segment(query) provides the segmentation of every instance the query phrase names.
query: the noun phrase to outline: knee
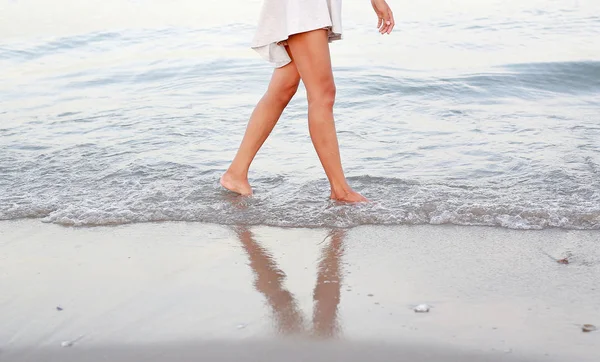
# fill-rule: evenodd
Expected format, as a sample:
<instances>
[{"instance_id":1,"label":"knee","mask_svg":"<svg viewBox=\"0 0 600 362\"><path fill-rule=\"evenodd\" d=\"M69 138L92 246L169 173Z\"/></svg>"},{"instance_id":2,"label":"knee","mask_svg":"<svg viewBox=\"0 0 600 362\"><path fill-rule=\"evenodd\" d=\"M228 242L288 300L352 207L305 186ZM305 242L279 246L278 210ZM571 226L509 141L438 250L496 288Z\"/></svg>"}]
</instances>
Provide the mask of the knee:
<instances>
[{"instance_id":1,"label":"knee","mask_svg":"<svg viewBox=\"0 0 600 362\"><path fill-rule=\"evenodd\" d=\"M275 89L271 89L271 96L277 101L281 103L285 104L289 103L296 93L298 89L300 79L289 80L291 81L282 84Z\"/></svg>"},{"instance_id":2,"label":"knee","mask_svg":"<svg viewBox=\"0 0 600 362\"><path fill-rule=\"evenodd\" d=\"M324 82L318 89L314 90L308 94L308 98L309 106L313 106L327 108L333 108L335 102L336 94L336 87L334 82Z\"/></svg>"}]
</instances>

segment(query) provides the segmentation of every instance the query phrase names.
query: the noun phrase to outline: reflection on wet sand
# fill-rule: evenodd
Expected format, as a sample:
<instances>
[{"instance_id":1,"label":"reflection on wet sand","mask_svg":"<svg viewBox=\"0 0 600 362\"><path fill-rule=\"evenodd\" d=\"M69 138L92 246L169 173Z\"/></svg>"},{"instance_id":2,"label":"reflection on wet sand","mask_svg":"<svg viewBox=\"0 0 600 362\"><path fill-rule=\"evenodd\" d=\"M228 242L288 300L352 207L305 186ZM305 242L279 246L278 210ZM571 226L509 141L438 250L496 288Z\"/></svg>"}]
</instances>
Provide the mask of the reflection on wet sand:
<instances>
[{"instance_id":1,"label":"reflection on wet sand","mask_svg":"<svg viewBox=\"0 0 600 362\"><path fill-rule=\"evenodd\" d=\"M338 336L341 331L338 321L338 307L340 300L342 277L340 263L344 249L343 240L345 230L333 229L328 236L329 243L323 250L318 266L318 272L316 284L313 293L314 306L313 311L312 328L308 331L306 330L303 315L293 294L285 288L284 283L286 275L277 265L270 253L254 239L252 232L246 227L237 227L237 234L250 260L249 264L255 276L255 288L264 295L274 317L274 323L278 331L283 334L309 334L320 337L329 338Z\"/></svg>"},{"instance_id":2,"label":"reflection on wet sand","mask_svg":"<svg viewBox=\"0 0 600 362\"><path fill-rule=\"evenodd\" d=\"M285 273L280 270L271 256L253 237L252 233L248 228L242 227L237 230L239 238L250 259L250 265L255 276L255 288L264 295L274 314L275 324L281 333L287 334L301 331L303 326L303 320L302 315L298 308L297 303L293 295L283 286L285 277Z\"/></svg>"},{"instance_id":3,"label":"reflection on wet sand","mask_svg":"<svg viewBox=\"0 0 600 362\"><path fill-rule=\"evenodd\" d=\"M333 337L338 335L340 331L340 327L338 323L338 306L340 302L342 276L340 263L344 250L344 230L334 229L329 233L329 244L322 251L322 255L318 267L318 274L316 283L313 294L314 305L313 320L313 325L314 333L322 337Z\"/></svg>"}]
</instances>

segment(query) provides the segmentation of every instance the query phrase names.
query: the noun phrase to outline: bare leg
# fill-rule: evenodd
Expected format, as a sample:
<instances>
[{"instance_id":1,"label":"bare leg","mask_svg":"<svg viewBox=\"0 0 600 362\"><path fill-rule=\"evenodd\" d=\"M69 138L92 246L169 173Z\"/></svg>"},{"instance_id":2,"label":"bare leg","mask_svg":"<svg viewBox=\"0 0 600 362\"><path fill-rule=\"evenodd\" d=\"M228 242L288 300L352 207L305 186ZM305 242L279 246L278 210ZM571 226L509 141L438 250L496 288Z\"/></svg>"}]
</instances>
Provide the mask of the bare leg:
<instances>
[{"instance_id":1,"label":"bare leg","mask_svg":"<svg viewBox=\"0 0 600 362\"><path fill-rule=\"evenodd\" d=\"M248 171L251 163L259 150L275 126L285 108L297 91L300 79L295 63L293 62L283 67L275 69L267 91L255 108L250 119L244 136L239 149L229 168L221 178L220 182L222 186L231 191L244 195L252 195L252 190L248 182Z\"/></svg>"},{"instance_id":2,"label":"bare leg","mask_svg":"<svg viewBox=\"0 0 600 362\"><path fill-rule=\"evenodd\" d=\"M298 71L307 90L308 104L309 131L314 146L331 186L331 198L342 201L351 202L367 201L363 196L352 190L346 181L342 166L333 114L336 90L331 65L327 31L322 29L299 34L292 35L288 41L289 49L293 56Z\"/></svg>"}]
</instances>

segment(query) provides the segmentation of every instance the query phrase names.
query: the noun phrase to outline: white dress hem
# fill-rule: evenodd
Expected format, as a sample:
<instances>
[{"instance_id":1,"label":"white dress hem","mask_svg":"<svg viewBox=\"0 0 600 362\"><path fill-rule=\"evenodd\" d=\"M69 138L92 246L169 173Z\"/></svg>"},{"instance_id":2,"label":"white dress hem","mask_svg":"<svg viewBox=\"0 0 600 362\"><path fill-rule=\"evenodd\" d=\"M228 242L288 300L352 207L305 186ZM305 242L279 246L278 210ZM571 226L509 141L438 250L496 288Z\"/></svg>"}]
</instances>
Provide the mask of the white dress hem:
<instances>
[{"instance_id":1,"label":"white dress hem","mask_svg":"<svg viewBox=\"0 0 600 362\"><path fill-rule=\"evenodd\" d=\"M277 68L284 66L292 62L285 47L290 36L320 29L328 29L329 43L342 39L341 8L341 0L263 0L263 6L256 34L251 46L262 58L273 64Z\"/></svg>"}]
</instances>

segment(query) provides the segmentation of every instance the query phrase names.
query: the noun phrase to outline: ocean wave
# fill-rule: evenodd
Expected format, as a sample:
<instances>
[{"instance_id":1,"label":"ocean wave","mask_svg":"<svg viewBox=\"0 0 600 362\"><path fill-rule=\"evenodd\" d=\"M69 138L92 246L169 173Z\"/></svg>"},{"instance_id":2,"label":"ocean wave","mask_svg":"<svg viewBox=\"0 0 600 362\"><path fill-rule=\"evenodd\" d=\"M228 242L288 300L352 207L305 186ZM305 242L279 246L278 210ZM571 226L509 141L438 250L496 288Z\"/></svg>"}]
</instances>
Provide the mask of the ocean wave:
<instances>
[{"instance_id":1,"label":"ocean wave","mask_svg":"<svg viewBox=\"0 0 600 362\"><path fill-rule=\"evenodd\" d=\"M83 34L63 37L55 39L50 39L45 41L32 44L6 45L0 47L0 60L19 61L30 61L39 59L46 56L88 47L94 47L97 51L99 44L109 41L123 41L123 35L117 32L99 32L97 33Z\"/></svg>"},{"instance_id":2,"label":"ocean wave","mask_svg":"<svg viewBox=\"0 0 600 362\"><path fill-rule=\"evenodd\" d=\"M367 224L386 225L446 224L495 226L514 229L533 229L554 228L600 230L600 190L584 187L568 193L551 188L544 190L535 185L514 187L489 187L450 183L431 183L413 180L364 176L351 178L351 184L373 200L369 204L347 205L327 200L328 184L323 180L299 183L283 177L257 179L254 197L241 197L222 190L214 177L198 179L145 180L143 170L127 172L127 179L114 175L106 175L101 184L57 189L53 190L31 190L27 195L3 197L4 202L0 203L0 219L39 218L44 222L70 226L91 226L170 221L184 221L223 224L266 225L285 227L350 227Z\"/></svg>"},{"instance_id":3,"label":"ocean wave","mask_svg":"<svg viewBox=\"0 0 600 362\"><path fill-rule=\"evenodd\" d=\"M453 70L448 70L449 75L439 75L431 76L399 69L395 71L395 75L390 74L386 75L371 73L341 79L339 88L352 89L366 96L375 94L382 95L396 94L400 96L409 96L420 95L428 99L449 98L463 98L467 95L473 99L485 98L489 99L510 97L526 99L533 99L544 98L550 95L558 96L563 95L593 95L600 94L600 61L573 61L569 62L557 62L506 64L492 68L486 71L473 73L462 71L453 74ZM352 73L354 69L342 69L343 72Z\"/></svg>"}]
</instances>

